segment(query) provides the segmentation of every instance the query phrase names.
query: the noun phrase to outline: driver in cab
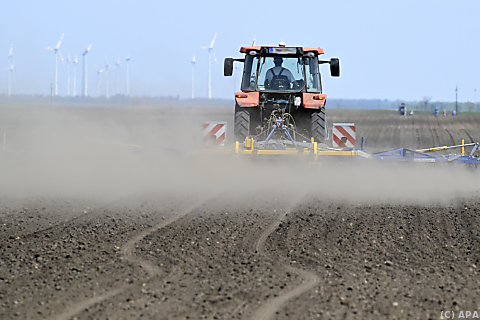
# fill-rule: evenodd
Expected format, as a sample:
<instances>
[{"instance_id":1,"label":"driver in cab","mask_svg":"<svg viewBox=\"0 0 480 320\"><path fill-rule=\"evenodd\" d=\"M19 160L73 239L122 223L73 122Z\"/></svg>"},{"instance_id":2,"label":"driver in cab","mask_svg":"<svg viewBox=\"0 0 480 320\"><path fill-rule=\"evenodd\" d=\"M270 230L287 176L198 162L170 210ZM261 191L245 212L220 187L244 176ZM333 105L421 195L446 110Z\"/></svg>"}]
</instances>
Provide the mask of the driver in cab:
<instances>
[{"instance_id":1,"label":"driver in cab","mask_svg":"<svg viewBox=\"0 0 480 320\"><path fill-rule=\"evenodd\" d=\"M276 56L278 57L274 57L274 62L275 66L269 69L266 73L265 83L264 84L266 88L279 90L283 89L290 90L290 83L294 83L294 88L299 86L296 81L291 71L286 68L282 67L283 59L284 58Z\"/></svg>"}]
</instances>

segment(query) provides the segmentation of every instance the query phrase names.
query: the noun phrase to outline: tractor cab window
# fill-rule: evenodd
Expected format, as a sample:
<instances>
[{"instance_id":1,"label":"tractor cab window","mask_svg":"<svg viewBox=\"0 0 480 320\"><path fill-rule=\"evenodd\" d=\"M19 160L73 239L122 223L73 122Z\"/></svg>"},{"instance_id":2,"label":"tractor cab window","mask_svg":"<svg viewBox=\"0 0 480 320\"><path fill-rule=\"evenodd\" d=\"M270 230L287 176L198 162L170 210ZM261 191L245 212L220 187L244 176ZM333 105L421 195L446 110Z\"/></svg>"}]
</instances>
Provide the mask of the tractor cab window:
<instances>
[{"instance_id":1,"label":"tractor cab window","mask_svg":"<svg viewBox=\"0 0 480 320\"><path fill-rule=\"evenodd\" d=\"M241 89L243 90L241 91L254 91L255 89L255 84L256 76L258 61L258 57L250 56L246 56L245 62L244 65L244 69Z\"/></svg>"},{"instance_id":2,"label":"tractor cab window","mask_svg":"<svg viewBox=\"0 0 480 320\"><path fill-rule=\"evenodd\" d=\"M283 92L287 91L294 92L302 91L313 92L321 92L321 80L319 70L318 57L299 57L277 56L263 57L247 55L245 59L241 91L250 91ZM258 80L257 77L257 69L258 71Z\"/></svg>"},{"instance_id":3,"label":"tractor cab window","mask_svg":"<svg viewBox=\"0 0 480 320\"><path fill-rule=\"evenodd\" d=\"M317 57L313 57L311 58L307 58L305 59L305 63L307 79L307 92L321 92L321 80L319 70L318 58Z\"/></svg>"},{"instance_id":4,"label":"tractor cab window","mask_svg":"<svg viewBox=\"0 0 480 320\"><path fill-rule=\"evenodd\" d=\"M282 56L273 56L271 57L260 57L260 66L258 75L257 88L260 91L270 91L268 92L277 91L299 91L303 89L305 84L304 75L303 58Z\"/></svg>"}]
</instances>

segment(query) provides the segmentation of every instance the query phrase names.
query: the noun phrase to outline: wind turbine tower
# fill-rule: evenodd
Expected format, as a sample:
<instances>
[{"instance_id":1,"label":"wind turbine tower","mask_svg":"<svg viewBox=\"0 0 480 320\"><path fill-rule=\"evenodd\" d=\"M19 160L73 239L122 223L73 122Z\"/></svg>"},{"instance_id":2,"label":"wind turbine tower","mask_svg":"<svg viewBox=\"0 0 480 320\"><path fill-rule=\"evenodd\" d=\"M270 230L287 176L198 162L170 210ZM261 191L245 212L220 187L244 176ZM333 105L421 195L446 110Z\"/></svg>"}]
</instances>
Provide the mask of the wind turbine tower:
<instances>
[{"instance_id":1,"label":"wind turbine tower","mask_svg":"<svg viewBox=\"0 0 480 320\"><path fill-rule=\"evenodd\" d=\"M213 53L215 60L215 61L218 65L218 62L212 50L213 50L213 46L217 35L216 33L209 47L208 48L208 89L208 98L211 99L211 57L212 53ZM207 49L206 47L200 47L203 49Z\"/></svg>"},{"instance_id":2,"label":"wind turbine tower","mask_svg":"<svg viewBox=\"0 0 480 320\"><path fill-rule=\"evenodd\" d=\"M76 69L78 61L77 59L77 55L75 53L75 59L73 61L74 65L73 78L73 95L75 98L76 94Z\"/></svg>"},{"instance_id":3,"label":"wind turbine tower","mask_svg":"<svg viewBox=\"0 0 480 320\"><path fill-rule=\"evenodd\" d=\"M64 36L64 34L63 33L56 47L54 48L48 47L44 49L50 50L54 50L55 56L55 96L59 95L58 94L58 55L59 47Z\"/></svg>"},{"instance_id":4,"label":"wind turbine tower","mask_svg":"<svg viewBox=\"0 0 480 320\"><path fill-rule=\"evenodd\" d=\"M195 60L195 56L193 56L193 60L191 61L192 67L192 99L194 99L194 76L195 62L196 64Z\"/></svg>"},{"instance_id":5,"label":"wind turbine tower","mask_svg":"<svg viewBox=\"0 0 480 320\"><path fill-rule=\"evenodd\" d=\"M88 96L87 77L87 55L91 47L91 43L90 46L87 48L86 49L83 54L83 81L82 85L83 96L86 97Z\"/></svg>"},{"instance_id":6,"label":"wind turbine tower","mask_svg":"<svg viewBox=\"0 0 480 320\"><path fill-rule=\"evenodd\" d=\"M8 74L8 78L7 95L10 96L11 94L11 89L12 75L14 62L13 57L13 45L12 43L7 59L8 66L7 70Z\"/></svg>"},{"instance_id":7,"label":"wind turbine tower","mask_svg":"<svg viewBox=\"0 0 480 320\"><path fill-rule=\"evenodd\" d=\"M9 70L9 81L8 86L9 84L8 92L8 96L12 95L11 94L11 90L12 76L13 71L14 67L14 60L12 60L12 63Z\"/></svg>"},{"instance_id":8,"label":"wind turbine tower","mask_svg":"<svg viewBox=\"0 0 480 320\"><path fill-rule=\"evenodd\" d=\"M109 96L109 82L108 71L109 67L110 67L108 63L108 59L107 56L105 56L106 60L107 63L105 68L104 71L105 69L106 85L106 97L108 100Z\"/></svg>"},{"instance_id":9,"label":"wind turbine tower","mask_svg":"<svg viewBox=\"0 0 480 320\"><path fill-rule=\"evenodd\" d=\"M97 96L100 96L100 79L101 73L105 71L105 69L102 69L97 71Z\"/></svg>"},{"instance_id":10,"label":"wind turbine tower","mask_svg":"<svg viewBox=\"0 0 480 320\"><path fill-rule=\"evenodd\" d=\"M118 55L118 59L115 66L116 70L116 95L119 95L119 79L120 63L120 58Z\"/></svg>"},{"instance_id":11,"label":"wind turbine tower","mask_svg":"<svg viewBox=\"0 0 480 320\"><path fill-rule=\"evenodd\" d=\"M70 58L70 54L68 54L68 56L66 60L67 68L67 96L71 95L70 94L70 89L69 91L70 85L70 79L69 68Z\"/></svg>"},{"instance_id":12,"label":"wind turbine tower","mask_svg":"<svg viewBox=\"0 0 480 320\"><path fill-rule=\"evenodd\" d=\"M130 95L129 90L129 64L130 58L131 57L127 56L126 61L126 72L127 88L127 96L129 96Z\"/></svg>"}]
</instances>

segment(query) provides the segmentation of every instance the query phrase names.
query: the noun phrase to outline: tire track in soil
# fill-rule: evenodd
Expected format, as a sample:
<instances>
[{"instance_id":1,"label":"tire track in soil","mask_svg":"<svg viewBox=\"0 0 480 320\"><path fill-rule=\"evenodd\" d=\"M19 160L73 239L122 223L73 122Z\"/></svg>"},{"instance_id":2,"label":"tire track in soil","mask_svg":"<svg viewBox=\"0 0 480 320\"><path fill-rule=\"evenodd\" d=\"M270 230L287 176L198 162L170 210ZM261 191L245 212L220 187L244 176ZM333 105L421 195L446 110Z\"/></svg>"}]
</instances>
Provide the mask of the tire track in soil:
<instances>
[{"instance_id":1,"label":"tire track in soil","mask_svg":"<svg viewBox=\"0 0 480 320\"><path fill-rule=\"evenodd\" d=\"M436 147L435 141L435 137L434 133L432 129L433 129L433 127L431 123L430 117L428 116L427 115L428 129L430 133L432 144L428 147Z\"/></svg>"},{"instance_id":2,"label":"tire track in soil","mask_svg":"<svg viewBox=\"0 0 480 320\"><path fill-rule=\"evenodd\" d=\"M80 312L126 291L136 286L141 287L142 283L152 278L161 274L163 270L151 263L136 257L133 253L136 243L142 240L143 238L152 233L167 226L182 217L190 213L200 206L218 195L217 193L203 198L199 201L184 209L178 213L156 225L142 231L124 244L121 250L123 259L132 263L136 263L149 274L149 276L133 284L111 290L105 294L82 301L73 306L67 307L65 308L69 311L59 315L54 319L59 320L69 320L75 315Z\"/></svg>"},{"instance_id":3,"label":"tire track in soil","mask_svg":"<svg viewBox=\"0 0 480 320\"><path fill-rule=\"evenodd\" d=\"M250 319L257 320L268 320L272 318L280 308L282 308L289 301L314 288L319 281L319 277L315 273L301 269L292 267L289 265L284 265L285 269L291 273L295 273L304 279L302 283L293 289L267 301L266 304L258 309ZM265 243L267 239L278 227L287 214L291 212L296 205L305 197L301 196L296 199L288 209L280 213L277 218L260 236L255 245L255 250L258 255L268 256L265 250Z\"/></svg>"},{"instance_id":4,"label":"tire track in soil","mask_svg":"<svg viewBox=\"0 0 480 320\"><path fill-rule=\"evenodd\" d=\"M464 131L467 136L469 137L470 141L469 143L473 143L475 142L473 138L468 132L468 131L462 128L461 131Z\"/></svg>"},{"instance_id":5,"label":"tire track in soil","mask_svg":"<svg viewBox=\"0 0 480 320\"><path fill-rule=\"evenodd\" d=\"M453 137L453 136L449 130L445 128L445 130L448 134L450 137L452 141L452 145L455 145L455 141Z\"/></svg>"},{"instance_id":6,"label":"tire track in soil","mask_svg":"<svg viewBox=\"0 0 480 320\"><path fill-rule=\"evenodd\" d=\"M95 209L92 208L91 210L82 212L78 215L61 220L49 226L38 229L24 231L18 233L19 236L25 238L32 235L41 234L52 231L54 228L63 227L71 226L74 222L78 222L82 219L87 219L90 217L95 217L103 213L105 209L109 208L114 204L118 205L122 203L125 203L129 200L133 199L137 199L140 197L139 194L134 194L130 196L118 198L100 206L99 208Z\"/></svg>"},{"instance_id":7,"label":"tire track in soil","mask_svg":"<svg viewBox=\"0 0 480 320\"><path fill-rule=\"evenodd\" d=\"M478 127L478 122L473 122L473 119L465 123L464 124L464 129L468 129L469 132L474 140L472 141L474 142L478 142L480 139L478 139L477 129Z\"/></svg>"}]
</instances>

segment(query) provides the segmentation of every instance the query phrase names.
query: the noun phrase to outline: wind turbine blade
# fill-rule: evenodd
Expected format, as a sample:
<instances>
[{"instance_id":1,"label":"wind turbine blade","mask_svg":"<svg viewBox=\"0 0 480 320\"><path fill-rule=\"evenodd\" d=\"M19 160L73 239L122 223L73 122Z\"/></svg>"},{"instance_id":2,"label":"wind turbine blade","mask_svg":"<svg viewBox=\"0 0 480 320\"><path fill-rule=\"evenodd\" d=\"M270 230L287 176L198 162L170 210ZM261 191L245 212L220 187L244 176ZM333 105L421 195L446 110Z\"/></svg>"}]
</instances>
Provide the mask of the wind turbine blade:
<instances>
[{"instance_id":1,"label":"wind turbine blade","mask_svg":"<svg viewBox=\"0 0 480 320\"><path fill-rule=\"evenodd\" d=\"M49 47L44 48L47 50L53 50L53 48Z\"/></svg>"},{"instance_id":2,"label":"wind turbine blade","mask_svg":"<svg viewBox=\"0 0 480 320\"><path fill-rule=\"evenodd\" d=\"M207 47L203 46L199 48L203 49L207 49Z\"/></svg>"},{"instance_id":3,"label":"wind turbine blade","mask_svg":"<svg viewBox=\"0 0 480 320\"><path fill-rule=\"evenodd\" d=\"M255 42L256 38L255 40L256 36L254 34L252 46L255 46Z\"/></svg>"},{"instance_id":4,"label":"wind turbine blade","mask_svg":"<svg viewBox=\"0 0 480 320\"><path fill-rule=\"evenodd\" d=\"M90 44L86 50L88 52L91 48L92 44Z\"/></svg>"},{"instance_id":5,"label":"wind turbine blade","mask_svg":"<svg viewBox=\"0 0 480 320\"><path fill-rule=\"evenodd\" d=\"M7 56L11 57L13 55L12 51L13 53L13 44L11 44L11 49L10 47L9 55Z\"/></svg>"},{"instance_id":6,"label":"wind turbine blade","mask_svg":"<svg viewBox=\"0 0 480 320\"><path fill-rule=\"evenodd\" d=\"M63 57L60 51L59 50L60 57L63 64L65 64L64 58Z\"/></svg>"},{"instance_id":7,"label":"wind turbine blade","mask_svg":"<svg viewBox=\"0 0 480 320\"><path fill-rule=\"evenodd\" d=\"M214 37L209 48L212 48L214 43L217 36L217 32L214 36Z\"/></svg>"},{"instance_id":8,"label":"wind turbine blade","mask_svg":"<svg viewBox=\"0 0 480 320\"><path fill-rule=\"evenodd\" d=\"M56 47L56 49L58 49L64 36L64 35L63 33Z\"/></svg>"},{"instance_id":9,"label":"wind turbine blade","mask_svg":"<svg viewBox=\"0 0 480 320\"><path fill-rule=\"evenodd\" d=\"M218 62L214 52L212 51L214 59L217 65L218 65Z\"/></svg>"}]
</instances>

